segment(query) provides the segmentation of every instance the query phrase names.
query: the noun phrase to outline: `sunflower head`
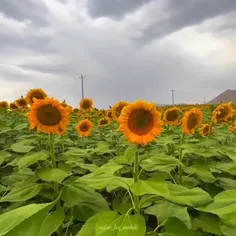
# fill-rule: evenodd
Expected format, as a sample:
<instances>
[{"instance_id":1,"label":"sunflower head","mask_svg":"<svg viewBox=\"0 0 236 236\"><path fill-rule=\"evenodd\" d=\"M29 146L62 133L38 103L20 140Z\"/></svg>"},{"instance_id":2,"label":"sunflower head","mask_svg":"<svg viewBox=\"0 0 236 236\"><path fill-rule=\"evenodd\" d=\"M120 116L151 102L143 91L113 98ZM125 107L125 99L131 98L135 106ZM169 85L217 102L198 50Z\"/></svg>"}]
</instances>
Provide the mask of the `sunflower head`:
<instances>
[{"instance_id":1,"label":"sunflower head","mask_svg":"<svg viewBox=\"0 0 236 236\"><path fill-rule=\"evenodd\" d=\"M181 117L182 113L180 109L178 107L175 107L167 109L164 113L164 118L165 124L170 125L180 125L181 123Z\"/></svg>"},{"instance_id":2,"label":"sunflower head","mask_svg":"<svg viewBox=\"0 0 236 236\"><path fill-rule=\"evenodd\" d=\"M206 137L204 136L209 136L210 133L212 129L210 125L208 124L202 124L202 126L200 132L199 132L201 136Z\"/></svg>"},{"instance_id":3,"label":"sunflower head","mask_svg":"<svg viewBox=\"0 0 236 236\"><path fill-rule=\"evenodd\" d=\"M110 111L107 111L106 116L110 119L114 118L112 116L112 111L108 110Z\"/></svg>"},{"instance_id":4,"label":"sunflower head","mask_svg":"<svg viewBox=\"0 0 236 236\"><path fill-rule=\"evenodd\" d=\"M79 111L79 109L78 108L74 108L73 111L73 113L78 113Z\"/></svg>"},{"instance_id":5,"label":"sunflower head","mask_svg":"<svg viewBox=\"0 0 236 236\"><path fill-rule=\"evenodd\" d=\"M223 121L227 121L228 119L233 118L233 114L234 112L231 101L230 103L225 103L220 105L213 111L212 116L212 121L215 123L219 123Z\"/></svg>"},{"instance_id":6,"label":"sunflower head","mask_svg":"<svg viewBox=\"0 0 236 236\"><path fill-rule=\"evenodd\" d=\"M146 145L151 142L155 140L156 136L160 134L162 130L161 114L156 108L154 104L143 101L138 100L137 102L131 103L123 108L118 121L120 125L119 130L125 135L129 142L140 145Z\"/></svg>"},{"instance_id":7,"label":"sunflower head","mask_svg":"<svg viewBox=\"0 0 236 236\"><path fill-rule=\"evenodd\" d=\"M198 108L192 108L191 110L185 113L182 122L182 129L183 133L188 134L194 134L196 129L199 127L202 121L203 117L202 111Z\"/></svg>"},{"instance_id":8,"label":"sunflower head","mask_svg":"<svg viewBox=\"0 0 236 236\"><path fill-rule=\"evenodd\" d=\"M123 108L129 104L129 103L125 101L121 101L119 102L112 107L112 113L113 119L117 121L119 120L119 115L120 117Z\"/></svg>"},{"instance_id":9,"label":"sunflower head","mask_svg":"<svg viewBox=\"0 0 236 236\"><path fill-rule=\"evenodd\" d=\"M98 125L100 128L105 126L109 124L110 124L110 119L108 117L104 117L99 120Z\"/></svg>"},{"instance_id":10,"label":"sunflower head","mask_svg":"<svg viewBox=\"0 0 236 236\"><path fill-rule=\"evenodd\" d=\"M82 137L87 137L91 134L93 126L93 124L90 120L86 119L82 120L81 120L76 127L76 129L79 135L84 136Z\"/></svg>"},{"instance_id":11,"label":"sunflower head","mask_svg":"<svg viewBox=\"0 0 236 236\"><path fill-rule=\"evenodd\" d=\"M27 93L26 98L27 103L31 105L33 104L35 99L41 100L46 98L47 96L47 95L44 90L43 90L39 88L35 88L33 89L32 89Z\"/></svg>"},{"instance_id":12,"label":"sunflower head","mask_svg":"<svg viewBox=\"0 0 236 236\"><path fill-rule=\"evenodd\" d=\"M22 109L27 108L27 104L28 105L26 100L22 95L21 98L17 99L15 102L19 109L20 108L24 108Z\"/></svg>"},{"instance_id":13,"label":"sunflower head","mask_svg":"<svg viewBox=\"0 0 236 236\"><path fill-rule=\"evenodd\" d=\"M93 100L89 98L85 98L81 100L80 103L80 110L87 112L91 110L93 107Z\"/></svg>"},{"instance_id":14,"label":"sunflower head","mask_svg":"<svg viewBox=\"0 0 236 236\"><path fill-rule=\"evenodd\" d=\"M11 102L9 106L11 110L15 110L19 108L18 107L15 102L12 102L12 104Z\"/></svg>"},{"instance_id":15,"label":"sunflower head","mask_svg":"<svg viewBox=\"0 0 236 236\"><path fill-rule=\"evenodd\" d=\"M69 118L70 114L68 110L62 106L61 105L59 101L51 98L46 98L42 100L35 100L33 104L30 108L30 111L25 115L27 116L30 123L30 129L38 128L37 129L38 132L44 132L49 134L54 133L56 133L60 135L64 133L69 122Z\"/></svg>"},{"instance_id":16,"label":"sunflower head","mask_svg":"<svg viewBox=\"0 0 236 236\"><path fill-rule=\"evenodd\" d=\"M9 105L7 101L1 101L0 104L0 108L2 108L6 109L10 106Z\"/></svg>"}]
</instances>

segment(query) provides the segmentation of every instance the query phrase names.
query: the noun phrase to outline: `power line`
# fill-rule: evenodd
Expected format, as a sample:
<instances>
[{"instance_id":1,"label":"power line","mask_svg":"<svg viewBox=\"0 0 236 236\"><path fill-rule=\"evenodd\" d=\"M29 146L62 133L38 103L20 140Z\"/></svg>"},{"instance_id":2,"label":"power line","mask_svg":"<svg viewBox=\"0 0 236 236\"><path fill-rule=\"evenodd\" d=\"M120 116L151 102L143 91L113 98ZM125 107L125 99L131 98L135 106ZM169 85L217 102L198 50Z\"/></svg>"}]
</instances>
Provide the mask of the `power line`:
<instances>
[{"instance_id":1,"label":"power line","mask_svg":"<svg viewBox=\"0 0 236 236\"><path fill-rule=\"evenodd\" d=\"M174 98L174 92L177 90L170 90L172 93L172 105L176 104L175 103Z\"/></svg>"}]
</instances>

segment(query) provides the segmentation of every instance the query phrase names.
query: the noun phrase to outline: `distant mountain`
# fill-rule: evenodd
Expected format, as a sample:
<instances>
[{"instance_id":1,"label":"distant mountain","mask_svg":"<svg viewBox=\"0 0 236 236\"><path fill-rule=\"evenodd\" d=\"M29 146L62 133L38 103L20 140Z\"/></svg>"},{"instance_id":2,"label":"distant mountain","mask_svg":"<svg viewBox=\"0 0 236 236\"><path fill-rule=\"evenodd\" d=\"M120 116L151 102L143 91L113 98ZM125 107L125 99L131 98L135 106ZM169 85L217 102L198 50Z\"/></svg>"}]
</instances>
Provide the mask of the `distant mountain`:
<instances>
[{"instance_id":1,"label":"distant mountain","mask_svg":"<svg viewBox=\"0 0 236 236\"><path fill-rule=\"evenodd\" d=\"M229 89L220 94L216 97L207 103L208 104L220 104L222 102L224 103L229 102L236 103L236 90L231 90Z\"/></svg>"}]
</instances>

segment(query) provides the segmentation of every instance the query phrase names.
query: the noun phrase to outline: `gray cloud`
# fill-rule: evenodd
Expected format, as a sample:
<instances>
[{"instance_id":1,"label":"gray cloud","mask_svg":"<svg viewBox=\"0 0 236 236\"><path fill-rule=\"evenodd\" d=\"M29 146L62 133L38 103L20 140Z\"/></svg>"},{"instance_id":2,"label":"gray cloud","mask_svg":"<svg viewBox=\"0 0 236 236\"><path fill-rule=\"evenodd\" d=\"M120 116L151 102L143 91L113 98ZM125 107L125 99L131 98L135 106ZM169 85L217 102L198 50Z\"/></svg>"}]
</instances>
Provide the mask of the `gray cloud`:
<instances>
[{"instance_id":1,"label":"gray cloud","mask_svg":"<svg viewBox=\"0 0 236 236\"><path fill-rule=\"evenodd\" d=\"M0 3L0 12L9 17L20 21L28 20L38 26L44 26L48 24L47 13L47 9L42 3L42 2L35 0L25 0L21 1L17 0L1 0Z\"/></svg>"},{"instance_id":2,"label":"gray cloud","mask_svg":"<svg viewBox=\"0 0 236 236\"><path fill-rule=\"evenodd\" d=\"M137 99L145 99L160 103L171 103L170 89L176 89L176 102L202 102L205 96L213 96L222 86L224 79L229 84L224 87L233 86L235 70L230 73L223 66L215 71L214 64L210 65L205 63L204 59L200 59L189 52L179 48L173 40L171 44L160 38L188 26L201 23L205 19L210 19L221 14L230 13L234 8L234 1L224 0L225 5L221 7L217 5L218 0L213 0L206 2L202 0L194 1L183 0L181 5L177 5L175 0L169 1L161 10L169 16L160 20L156 14L154 9L148 9L145 16L149 16L143 23L147 26L138 28L140 36L134 37L132 22L125 21L124 15L142 7L144 3L153 2L148 0L118 1L112 5L105 5L105 0L91 0L88 4L90 14L94 17L107 16L112 19L91 19L82 8L77 13L75 0L59 0L63 7L56 4L46 7L41 1L37 2L43 6L35 14L45 20L45 24L40 25L40 19L37 26L28 24L26 30L21 34L5 31L0 33L0 61L8 60L13 63L35 68L33 71L24 67L24 71L13 68L0 67L0 80L9 81L10 84L24 80L27 91L32 87L42 87L51 95L63 100L67 100L72 106L77 106L81 97L81 87L79 77L80 73L84 73L88 76L84 79L85 89L85 96L93 98L97 107L106 107L113 104L119 100L133 101ZM27 13L32 11L32 6L25 5L24 11L20 8L14 8L17 13L3 13L19 21L26 19L32 22L37 22L33 16ZM232 20L227 22L222 22L218 28L204 28L205 32L219 31L228 28L233 29L236 21ZM217 48L213 59L220 55ZM12 4L18 2L5 0L5 3ZM42 9L47 9L41 16ZM217 6L208 4L214 2ZM142 41L142 47L137 43ZM233 36L230 31L228 37Z\"/></svg>"},{"instance_id":3,"label":"gray cloud","mask_svg":"<svg viewBox=\"0 0 236 236\"><path fill-rule=\"evenodd\" d=\"M161 37L179 30L184 27L199 24L205 20L209 19L225 14L232 12L236 10L236 0L208 0L210 1L202 0L192 0L194 1L184 0L179 1L173 0L168 0L168 4L166 6L165 11L170 17L166 19L151 25L141 32L142 34L137 40L144 43L148 43L149 41L158 37Z\"/></svg>"},{"instance_id":4,"label":"gray cloud","mask_svg":"<svg viewBox=\"0 0 236 236\"><path fill-rule=\"evenodd\" d=\"M90 0L88 1L87 2L88 10L92 17L96 17L95 18L104 16L118 19L122 17L127 13L131 11L133 11L141 6L150 2L154 0L106 0Z\"/></svg>"}]
</instances>

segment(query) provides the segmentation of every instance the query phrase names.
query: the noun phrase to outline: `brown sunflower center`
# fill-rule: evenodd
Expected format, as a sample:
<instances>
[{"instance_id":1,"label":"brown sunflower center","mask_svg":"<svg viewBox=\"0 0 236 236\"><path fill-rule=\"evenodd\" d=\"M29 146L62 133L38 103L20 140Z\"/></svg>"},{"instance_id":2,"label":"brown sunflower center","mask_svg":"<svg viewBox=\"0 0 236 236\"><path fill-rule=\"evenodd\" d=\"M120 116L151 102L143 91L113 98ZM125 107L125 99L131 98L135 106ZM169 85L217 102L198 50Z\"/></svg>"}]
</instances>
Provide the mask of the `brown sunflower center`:
<instances>
[{"instance_id":1,"label":"brown sunflower center","mask_svg":"<svg viewBox=\"0 0 236 236\"><path fill-rule=\"evenodd\" d=\"M100 125L104 125L108 124L108 121L106 119L102 119L100 122Z\"/></svg>"},{"instance_id":2,"label":"brown sunflower center","mask_svg":"<svg viewBox=\"0 0 236 236\"><path fill-rule=\"evenodd\" d=\"M85 109L90 109L91 107L91 102L87 100L84 100L82 104L82 108Z\"/></svg>"},{"instance_id":3,"label":"brown sunflower center","mask_svg":"<svg viewBox=\"0 0 236 236\"><path fill-rule=\"evenodd\" d=\"M47 126L53 126L59 124L59 121L60 123L62 117L60 112L57 108L52 106L53 105L46 105L41 107L40 107L37 112L37 116L40 123Z\"/></svg>"},{"instance_id":4,"label":"brown sunflower center","mask_svg":"<svg viewBox=\"0 0 236 236\"><path fill-rule=\"evenodd\" d=\"M41 100L45 98L45 97L42 93L38 92L33 92L31 98L31 102L34 102L33 99L34 98Z\"/></svg>"},{"instance_id":5,"label":"brown sunflower center","mask_svg":"<svg viewBox=\"0 0 236 236\"><path fill-rule=\"evenodd\" d=\"M203 133L208 133L210 129L210 126L208 125L203 128Z\"/></svg>"},{"instance_id":6,"label":"brown sunflower center","mask_svg":"<svg viewBox=\"0 0 236 236\"><path fill-rule=\"evenodd\" d=\"M88 124L85 123L80 126L80 130L83 132L86 132L90 129L89 128Z\"/></svg>"},{"instance_id":7,"label":"brown sunflower center","mask_svg":"<svg viewBox=\"0 0 236 236\"><path fill-rule=\"evenodd\" d=\"M154 120L152 115L149 111L141 109L136 109L138 110L134 110L130 115L128 121L128 126L130 130L134 133L138 135L144 135L146 134L153 128L154 124Z\"/></svg>"},{"instance_id":8,"label":"brown sunflower center","mask_svg":"<svg viewBox=\"0 0 236 236\"><path fill-rule=\"evenodd\" d=\"M173 111L168 111L166 115L166 120L169 121L173 121L177 120L179 116L178 117L178 112L175 110L171 110Z\"/></svg>"},{"instance_id":9,"label":"brown sunflower center","mask_svg":"<svg viewBox=\"0 0 236 236\"><path fill-rule=\"evenodd\" d=\"M20 99L18 102L19 105L22 106L26 106L27 104L26 100L24 99Z\"/></svg>"},{"instance_id":10,"label":"brown sunflower center","mask_svg":"<svg viewBox=\"0 0 236 236\"><path fill-rule=\"evenodd\" d=\"M222 107L222 108L219 109L219 114L216 115L217 120L225 119L225 118L228 114L229 112L227 108Z\"/></svg>"},{"instance_id":11,"label":"brown sunflower center","mask_svg":"<svg viewBox=\"0 0 236 236\"><path fill-rule=\"evenodd\" d=\"M187 123L187 127L189 130L194 129L197 127L198 123L198 116L195 114L191 114L188 119Z\"/></svg>"},{"instance_id":12,"label":"brown sunflower center","mask_svg":"<svg viewBox=\"0 0 236 236\"><path fill-rule=\"evenodd\" d=\"M10 108L13 109L17 109L17 105L13 103L14 104L10 104Z\"/></svg>"}]
</instances>

